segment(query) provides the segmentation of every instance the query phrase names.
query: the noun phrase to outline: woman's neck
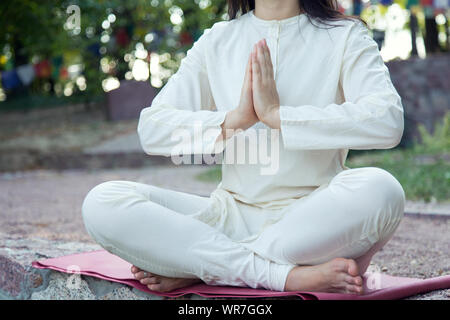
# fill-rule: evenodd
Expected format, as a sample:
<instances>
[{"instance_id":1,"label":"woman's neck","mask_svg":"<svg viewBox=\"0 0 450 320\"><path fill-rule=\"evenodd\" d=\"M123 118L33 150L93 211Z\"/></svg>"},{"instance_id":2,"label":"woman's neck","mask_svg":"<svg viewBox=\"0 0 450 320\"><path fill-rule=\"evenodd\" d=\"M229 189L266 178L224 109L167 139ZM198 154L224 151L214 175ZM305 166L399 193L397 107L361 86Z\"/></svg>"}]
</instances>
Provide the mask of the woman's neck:
<instances>
[{"instance_id":1,"label":"woman's neck","mask_svg":"<svg viewBox=\"0 0 450 320\"><path fill-rule=\"evenodd\" d=\"M292 17L298 15L303 12L300 7L298 0L255 0L255 7L254 14L255 16L264 20L280 20Z\"/></svg>"}]
</instances>

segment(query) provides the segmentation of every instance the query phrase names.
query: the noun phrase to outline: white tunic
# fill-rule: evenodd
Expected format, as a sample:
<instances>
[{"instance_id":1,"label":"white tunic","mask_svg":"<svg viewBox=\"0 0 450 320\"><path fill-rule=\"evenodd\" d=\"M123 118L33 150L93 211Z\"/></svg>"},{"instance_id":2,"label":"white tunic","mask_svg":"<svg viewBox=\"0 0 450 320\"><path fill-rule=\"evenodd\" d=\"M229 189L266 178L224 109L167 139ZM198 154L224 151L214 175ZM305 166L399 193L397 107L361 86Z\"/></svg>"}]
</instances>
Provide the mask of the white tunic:
<instances>
[{"instance_id":1,"label":"white tunic","mask_svg":"<svg viewBox=\"0 0 450 320\"><path fill-rule=\"evenodd\" d=\"M304 14L281 20L264 20L255 16L253 10L233 20L217 22L198 39L182 61L180 67L154 99L151 106L142 110L138 126L138 131L142 147L147 154L169 156L175 153L209 154L223 149L216 141L227 112L238 106L248 57L257 41L265 37L270 50L276 84L280 99L281 128L279 138L279 161L277 174L261 175L261 168L268 164L222 164L222 181L211 196L215 209L203 213L202 219L213 225L220 223L223 230L232 238L241 240L255 231L242 225L243 208L253 207L262 208L261 212L278 212L294 201L327 184L340 171L350 169L344 164L349 149L385 149L395 147L402 137L404 125L401 99L393 85L376 43L370 36L365 25L357 20L328 22L339 26L331 28L314 21L315 27ZM201 138L201 143L184 142L180 152L180 140L174 140L172 134L178 129ZM272 223L281 217L268 213L259 226ZM252 128L269 129L264 123L259 122Z\"/></svg>"}]
</instances>

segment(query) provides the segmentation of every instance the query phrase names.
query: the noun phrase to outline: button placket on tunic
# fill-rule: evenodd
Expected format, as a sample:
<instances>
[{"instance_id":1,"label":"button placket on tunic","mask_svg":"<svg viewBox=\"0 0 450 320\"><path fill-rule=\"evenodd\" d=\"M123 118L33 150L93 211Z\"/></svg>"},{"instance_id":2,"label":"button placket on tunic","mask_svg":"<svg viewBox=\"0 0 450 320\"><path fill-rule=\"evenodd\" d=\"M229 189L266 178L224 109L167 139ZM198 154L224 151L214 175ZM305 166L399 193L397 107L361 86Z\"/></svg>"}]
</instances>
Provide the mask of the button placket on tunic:
<instances>
[{"instance_id":1,"label":"button placket on tunic","mask_svg":"<svg viewBox=\"0 0 450 320\"><path fill-rule=\"evenodd\" d=\"M270 45L268 42L269 49L270 51L274 74L274 79L276 80L278 65L279 46L280 32L281 27L280 22L274 22L270 29L269 33Z\"/></svg>"}]
</instances>

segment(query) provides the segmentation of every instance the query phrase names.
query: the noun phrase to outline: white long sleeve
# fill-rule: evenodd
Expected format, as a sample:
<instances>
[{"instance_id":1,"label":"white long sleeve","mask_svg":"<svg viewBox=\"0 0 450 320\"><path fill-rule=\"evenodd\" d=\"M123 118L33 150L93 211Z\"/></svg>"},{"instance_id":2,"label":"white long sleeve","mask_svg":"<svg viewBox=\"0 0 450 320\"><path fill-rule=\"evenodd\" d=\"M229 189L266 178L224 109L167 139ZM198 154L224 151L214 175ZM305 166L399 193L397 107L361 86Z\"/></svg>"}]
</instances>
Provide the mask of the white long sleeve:
<instances>
[{"instance_id":1,"label":"white long sleeve","mask_svg":"<svg viewBox=\"0 0 450 320\"><path fill-rule=\"evenodd\" d=\"M210 29L206 29L201 37L194 43L192 48L187 51L187 55L182 59L179 69L169 80L153 100L151 106L143 109L140 114L137 130L143 150L148 154L165 156L187 154L209 154L223 150L216 141L222 130L221 125L225 119L226 111L214 111L216 106L211 92L205 60L205 53Z\"/></svg>"},{"instance_id":2,"label":"white long sleeve","mask_svg":"<svg viewBox=\"0 0 450 320\"><path fill-rule=\"evenodd\" d=\"M281 133L285 148L290 150L301 149L384 149L395 147L400 142L404 127L403 109L400 97L392 84L388 70L382 59L376 43L369 35L367 28L360 22L356 22L350 31L343 57L340 81L345 99L345 103L339 104L332 103L323 107L308 105L292 106L280 105Z\"/></svg>"},{"instance_id":3,"label":"white long sleeve","mask_svg":"<svg viewBox=\"0 0 450 320\"><path fill-rule=\"evenodd\" d=\"M385 65L375 42L369 35L366 26L354 19L329 22L322 26L320 21L311 21L305 13L281 20L264 20L255 16L253 10L233 20L216 22L210 29L207 29L187 53L178 70L154 99L152 105L141 112L138 129L142 147L148 155L207 155L223 151L223 157L202 157L206 162L212 158L222 160L222 179L216 205L226 212L234 210L230 198L265 208L281 208L332 180L340 171L350 169L344 165L349 149L382 149L397 146L403 133L403 109L401 99L391 82L387 67ZM221 132L221 125L225 119L226 113L238 106L248 58L255 43L266 38L274 68L274 78L280 99L281 130L274 133L261 122L246 130L239 142L237 136L224 142L216 140ZM336 25L330 29L328 23Z\"/></svg>"}]
</instances>

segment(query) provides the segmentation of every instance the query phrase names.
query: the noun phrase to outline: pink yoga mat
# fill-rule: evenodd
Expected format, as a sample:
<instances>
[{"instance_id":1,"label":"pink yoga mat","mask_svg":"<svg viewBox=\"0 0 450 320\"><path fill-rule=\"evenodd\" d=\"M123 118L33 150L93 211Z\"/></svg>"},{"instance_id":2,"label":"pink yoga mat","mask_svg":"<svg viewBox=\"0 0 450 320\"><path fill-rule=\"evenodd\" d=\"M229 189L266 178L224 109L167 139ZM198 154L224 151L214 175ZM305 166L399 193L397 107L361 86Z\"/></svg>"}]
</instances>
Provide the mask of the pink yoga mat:
<instances>
[{"instance_id":1,"label":"pink yoga mat","mask_svg":"<svg viewBox=\"0 0 450 320\"><path fill-rule=\"evenodd\" d=\"M195 294L205 297L212 297L265 298L276 297L295 296L305 300L367 300L378 299L387 300L398 299L435 290L450 288L450 275L426 279L422 279L402 277L396 277L380 273L365 273L364 278L364 295L343 294L314 292L283 292L240 287L216 286L209 286L205 284L197 284L165 293L152 291L133 278L130 268L132 264L104 250L94 251L31 262L32 266L36 268L55 270L68 273L76 273L99 278L128 285L145 292L160 296L171 297L178 297L188 294Z\"/></svg>"}]
</instances>

